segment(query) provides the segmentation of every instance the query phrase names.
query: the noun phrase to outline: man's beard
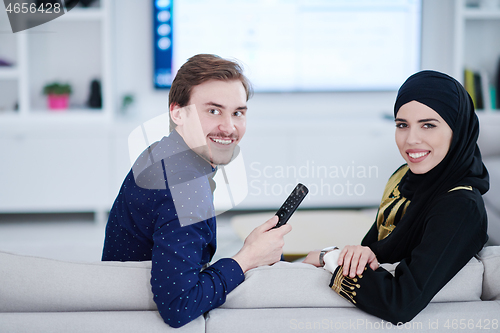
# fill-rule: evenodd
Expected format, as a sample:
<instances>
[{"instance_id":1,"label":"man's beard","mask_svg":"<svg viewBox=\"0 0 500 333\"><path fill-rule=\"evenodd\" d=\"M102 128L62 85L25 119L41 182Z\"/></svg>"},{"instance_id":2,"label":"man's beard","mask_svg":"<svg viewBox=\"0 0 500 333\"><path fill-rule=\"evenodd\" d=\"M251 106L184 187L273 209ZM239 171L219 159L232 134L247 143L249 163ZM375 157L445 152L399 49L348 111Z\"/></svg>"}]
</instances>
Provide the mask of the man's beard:
<instances>
[{"instance_id":1,"label":"man's beard","mask_svg":"<svg viewBox=\"0 0 500 333\"><path fill-rule=\"evenodd\" d=\"M233 134L229 135L225 135L221 133L211 133L207 135L208 141L207 146L201 147L200 152L195 150L196 153L214 165L226 165L231 162L234 152L236 145L232 143L230 144L233 147L229 149L220 149L217 147L217 143L213 142L210 138L214 138L227 139L237 142L238 140L238 136Z\"/></svg>"},{"instance_id":2,"label":"man's beard","mask_svg":"<svg viewBox=\"0 0 500 333\"><path fill-rule=\"evenodd\" d=\"M210 163L214 165L226 165L231 162L234 152L236 146L229 150L223 152L219 152L215 149L211 149L208 145L202 146L191 149L197 154Z\"/></svg>"}]
</instances>

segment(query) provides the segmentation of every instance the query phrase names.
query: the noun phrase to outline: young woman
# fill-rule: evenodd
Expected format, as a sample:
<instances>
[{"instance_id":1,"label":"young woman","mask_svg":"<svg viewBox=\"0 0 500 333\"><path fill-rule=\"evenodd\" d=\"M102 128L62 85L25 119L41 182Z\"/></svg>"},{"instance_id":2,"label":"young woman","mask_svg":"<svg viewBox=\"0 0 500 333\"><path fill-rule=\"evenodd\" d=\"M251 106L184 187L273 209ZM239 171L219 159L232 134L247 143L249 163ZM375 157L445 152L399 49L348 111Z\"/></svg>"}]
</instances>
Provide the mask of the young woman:
<instances>
[{"instance_id":1,"label":"young woman","mask_svg":"<svg viewBox=\"0 0 500 333\"><path fill-rule=\"evenodd\" d=\"M396 143L401 154L407 163L398 169L391 177L387 183L375 222L362 241L361 245L347 246L341 250L312 251L303 262L325 267L334 274L329 287L364 311L396 324L409 321L421 311L447 282L481 249L487 240L487 219L482 196L489 188L489 178L476 143L479 132L479 126L471 98L461 84L449 76L435 71L423 71L411 76L400 88L394 108L396 127ZM379 263L399 263L394 275L379 267Z\"/></svg>"}]
</instances>

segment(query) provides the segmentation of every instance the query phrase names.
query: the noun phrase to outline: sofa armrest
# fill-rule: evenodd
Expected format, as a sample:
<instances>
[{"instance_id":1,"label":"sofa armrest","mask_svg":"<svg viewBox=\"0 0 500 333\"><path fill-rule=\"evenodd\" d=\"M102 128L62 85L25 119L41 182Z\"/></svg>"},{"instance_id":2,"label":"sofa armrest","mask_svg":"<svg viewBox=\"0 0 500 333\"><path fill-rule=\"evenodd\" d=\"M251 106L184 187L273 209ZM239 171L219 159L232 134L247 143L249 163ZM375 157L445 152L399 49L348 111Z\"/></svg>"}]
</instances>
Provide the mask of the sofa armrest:
<instances>
[{"instance_id":1,"label":"sofa armrest","mask_svg":"<svg viewBox=\"0 0 500 333\"><path fill-rule=\"evenodd\" d=\"M484 300L500 300L500 246L490 246L484 248L479 254L478 256L484 266L483 287L481 299Z\"/></svg>"}]
</instances>

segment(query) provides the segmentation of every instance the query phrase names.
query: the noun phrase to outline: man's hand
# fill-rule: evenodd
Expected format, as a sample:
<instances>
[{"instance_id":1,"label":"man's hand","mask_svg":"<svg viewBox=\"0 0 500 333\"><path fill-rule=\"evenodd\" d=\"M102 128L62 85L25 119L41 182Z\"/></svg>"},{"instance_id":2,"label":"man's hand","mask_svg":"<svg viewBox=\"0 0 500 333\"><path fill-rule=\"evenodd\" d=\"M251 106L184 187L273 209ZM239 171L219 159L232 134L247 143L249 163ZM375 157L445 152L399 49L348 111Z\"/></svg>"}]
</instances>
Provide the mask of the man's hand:
<instances>
[{"instance_id":1,"label":"man's hand","mask_svg":"<svg viewBox=\"0 0 500 333\"><path fill-rule=\"evenodd\" d=\"M304 258L303 263L305 263L313 265L317 267L322 267L320 264L319 259L319 255L321 251L322 250L316 250L309 252L305 259Z\"/></svg>"},{"instance_id":2,"label":"man's hand","mask_svg":"<svg viewBox=\"0 0 500 333\"><path fill-rule=\"evenodd\" d=\"M275 216L252 231L245 240L243 247L236 255L232 257L240 266L244 272L256 267L273 264L281 259L282 249L284 245L284 236L291 231L292 228L288 223L276 229L271 229L278 223L278 217Z\"/></svg>"},{"instance_id":3,"label":"man's hand","mask_svg":"<svg viewBox=\"0 0 500 333\"><path fill-rule=\"evenodd\" d=\"M379 266L378 260L375 255L369 247L365 247L360 245L355 245L353 246L345 246L342 250L339 256L338 263L339 267L343 265L343 275L345 276L349 275L349 277L353 278L357 275L361 275L363 273L364 269L367 264L375 271Z\"/></svg>"}]
</instances>

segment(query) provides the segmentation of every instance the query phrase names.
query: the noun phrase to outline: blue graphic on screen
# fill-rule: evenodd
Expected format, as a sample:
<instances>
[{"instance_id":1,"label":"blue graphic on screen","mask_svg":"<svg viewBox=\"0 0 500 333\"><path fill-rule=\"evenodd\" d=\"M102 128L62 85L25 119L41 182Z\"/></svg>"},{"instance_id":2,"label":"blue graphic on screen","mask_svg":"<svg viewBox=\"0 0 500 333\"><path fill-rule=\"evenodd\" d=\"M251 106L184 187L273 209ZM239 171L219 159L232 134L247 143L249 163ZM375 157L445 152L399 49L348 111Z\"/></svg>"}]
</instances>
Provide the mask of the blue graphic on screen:
<instances>
[{"instance_id":1,"label":"blue graphic on screen","mask_svg":"<svg viewBox=\"0 0 500 333\"><path fill-rule=\"evenodd\" d=\"M171 0L154 0L154 52L155 62L154 75L155 87L161 89L166 89L170 88L173 77L172 76L172 55L173 37L172 10L173 5Z\"/></svg>"}]
</instances>

